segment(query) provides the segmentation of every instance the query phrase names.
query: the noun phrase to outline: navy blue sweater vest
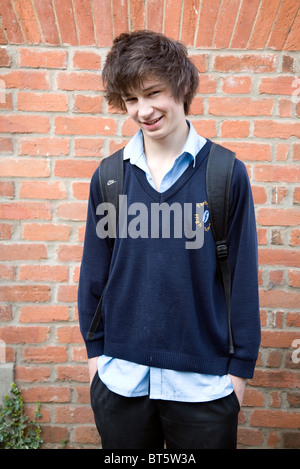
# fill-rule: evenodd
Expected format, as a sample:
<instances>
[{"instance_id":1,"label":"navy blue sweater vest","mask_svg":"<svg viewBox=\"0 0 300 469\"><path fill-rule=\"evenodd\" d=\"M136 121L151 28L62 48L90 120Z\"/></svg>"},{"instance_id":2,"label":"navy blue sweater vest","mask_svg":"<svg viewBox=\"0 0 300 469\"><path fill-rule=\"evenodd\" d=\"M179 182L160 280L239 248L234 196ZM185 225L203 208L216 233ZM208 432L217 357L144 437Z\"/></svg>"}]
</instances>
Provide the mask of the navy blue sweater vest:
<instances>
[{"instance_id":1,"label":"navy blue sweater vest","mask_svg":"<svg viewBox=\"0 0 300 469\"><path fill-rule=\"evenodd\" d=\"M89 357L103 354L150 366L218 375L229 373L241 377L252 378L260 341L259 303L258 298L256 225L251 189L246 169L242 161L236 160L233 173L230 202L229 235L229 258L232 275L232 330L235 353L230 357L228 350L228 332L227 315L223 289L218 276L214 241L211 228L206 198L205 178L207 159L211 143L209 140L196 157L196 166L191 165L168 191L159 193L149 185L143 172L127 160L125 164L124 185L126 222L122 235L116 237L112 256L106 239L99 238L99 226L103 215L97 215L102 202L99 185L98 172L94 174L91 182L86 231L78 294L78 301L80 326ZM86 336L100 296L106 284L103 299L103 319L93 341L87 341ZM162 212L169 215L169 226L164 225L163 215L159 228L153 218L153 213L157 214L157 208L166 207L179 209ZM180 223L171 216L182 217L182 229L180 234Z\"/></svg>"}]
</instances>

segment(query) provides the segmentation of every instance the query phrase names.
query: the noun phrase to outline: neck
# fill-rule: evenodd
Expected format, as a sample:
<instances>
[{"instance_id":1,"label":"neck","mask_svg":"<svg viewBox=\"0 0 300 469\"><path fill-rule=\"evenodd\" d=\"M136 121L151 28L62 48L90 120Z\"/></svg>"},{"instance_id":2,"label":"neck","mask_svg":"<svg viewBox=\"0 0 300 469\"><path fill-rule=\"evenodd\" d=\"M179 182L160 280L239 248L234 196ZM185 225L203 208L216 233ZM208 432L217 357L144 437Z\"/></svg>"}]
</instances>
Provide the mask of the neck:
<instances>
[{"instance_id":1,"label":"neck","mask_svg":"<svg viewBox=\"0 0 300 469\"><path fill-rule=\"evenodd\" d=\"M184 123L176 133L172 133L163 138L159 139L153 139L148 136L144 134L144 146L146 158L148 162L151 160L164 160L164 162L173 161L179 156L188 136L189 127L185 120Z\"/></svg>"}]
</instances>

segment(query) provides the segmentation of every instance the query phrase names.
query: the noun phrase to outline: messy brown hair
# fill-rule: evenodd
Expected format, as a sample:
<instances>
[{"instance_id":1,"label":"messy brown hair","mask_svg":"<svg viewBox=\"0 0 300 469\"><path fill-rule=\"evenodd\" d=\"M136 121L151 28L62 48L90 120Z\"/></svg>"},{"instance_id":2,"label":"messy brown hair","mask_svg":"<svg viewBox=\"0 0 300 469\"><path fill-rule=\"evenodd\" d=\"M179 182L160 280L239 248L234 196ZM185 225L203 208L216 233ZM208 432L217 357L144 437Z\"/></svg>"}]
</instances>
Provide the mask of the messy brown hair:
<instances>
[{"instance_id":1,"label":"messy brown hair","mask_svg":"<svg viewBox=\"0 0 300 469\"><path fill-rule=\"evenodd\" d=\"M129 95L132 91L140 88L144 80L148 79L157 78L165 83L175 100L184 104L184 113L188 114L192 100L197 90L199 78L198 70L188 57L186 46L180 42L169 38L162 34L146 30L129 33L124 33L115 39L112 47L106 59L102 74L102 78L106 91L105 96L109 104L118 109L126 110L122 96Z\"/></svg>"}]
</instances>

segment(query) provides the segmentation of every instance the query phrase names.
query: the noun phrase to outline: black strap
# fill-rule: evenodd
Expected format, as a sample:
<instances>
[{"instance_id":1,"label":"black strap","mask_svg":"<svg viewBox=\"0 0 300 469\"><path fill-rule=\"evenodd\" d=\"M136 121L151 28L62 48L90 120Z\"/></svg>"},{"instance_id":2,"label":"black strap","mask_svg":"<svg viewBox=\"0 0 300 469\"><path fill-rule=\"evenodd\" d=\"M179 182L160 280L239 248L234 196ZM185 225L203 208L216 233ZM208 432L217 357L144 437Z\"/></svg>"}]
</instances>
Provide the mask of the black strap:
<instances>
[{"instance_id":1,"label":"black strap","mask_svg":"<svg viewBox=\"0 0 300 469\"><path fill-rule=\"evenodd\" d=\"M233 354L234 350L231 326L231 275L228 257L228 250L227 239L229 211L230 191L233 167L235 160L235 153L219 145L213 143L210 152L207 165L206 178L206 186L209 209L210 213L212 230L216 245L216 250L217 260L224 290L228 316L229 342L229 353Z\"/></svg>"},{"instance_id":2,"label":"black strap","mask_svg":"<svg viewBox=\"0 0 300 469\"><path fill-rule=\"evenodd\" d=\"M119 196L123 191L123 174L124 170L123 159L123 149L116 152L107 158L103 159L99 167L99 179L101 191L103 202L108 202L112 203L115 207L116 211L116 216L115 225L113 222L112 225L117 227L118 216L119 214ZM110 245L111 250L113 249L114 241L116 235L115 231L111 237L107 238Z\"/></svg>"},{"instance_id":3,"label":"black strap","mask_svg":"<svg viewBox=\"0 0 300 469\"><path fill-rule=\"evenodd\" d=\"M119 196L123 191L123 148L110 156L102 160L101 164L99 166L99 179L102 197L103 202L110 202L116 207L116 226L117 228L117 223L119 211ZM87 340L93 340L101 320L102 316L102 303L105 287L104 288L99 301L89 330L87 334ZM112 237L107 238L111 251L112 251L116 234L114 232Z\"/></svg>"}]
</instances>

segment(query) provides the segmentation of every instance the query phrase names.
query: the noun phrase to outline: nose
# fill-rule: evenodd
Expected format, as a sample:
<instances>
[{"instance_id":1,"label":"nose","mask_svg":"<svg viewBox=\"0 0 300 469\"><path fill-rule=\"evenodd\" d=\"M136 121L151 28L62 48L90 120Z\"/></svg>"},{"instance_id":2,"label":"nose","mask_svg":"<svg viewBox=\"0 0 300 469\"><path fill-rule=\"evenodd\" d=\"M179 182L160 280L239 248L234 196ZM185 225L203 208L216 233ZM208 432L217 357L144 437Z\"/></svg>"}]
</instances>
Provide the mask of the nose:
<instances>
[{"instance_id":1,"label":"nose","mask_svg":"<svg viewBox=\"0 0 300 469\"><path fill-rule=\"evenodd\" d=\"M149 119L153 114L153 108L148 101L149 100L144 99L140 99L138 102L138 116L141 121L145 121Z\"/></svg>"}]
</instances>

